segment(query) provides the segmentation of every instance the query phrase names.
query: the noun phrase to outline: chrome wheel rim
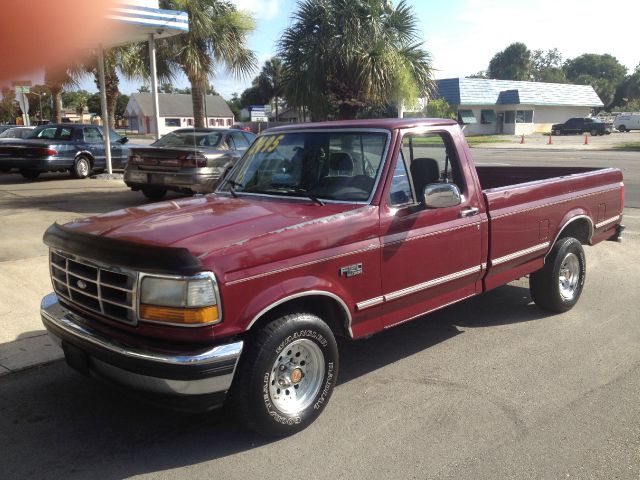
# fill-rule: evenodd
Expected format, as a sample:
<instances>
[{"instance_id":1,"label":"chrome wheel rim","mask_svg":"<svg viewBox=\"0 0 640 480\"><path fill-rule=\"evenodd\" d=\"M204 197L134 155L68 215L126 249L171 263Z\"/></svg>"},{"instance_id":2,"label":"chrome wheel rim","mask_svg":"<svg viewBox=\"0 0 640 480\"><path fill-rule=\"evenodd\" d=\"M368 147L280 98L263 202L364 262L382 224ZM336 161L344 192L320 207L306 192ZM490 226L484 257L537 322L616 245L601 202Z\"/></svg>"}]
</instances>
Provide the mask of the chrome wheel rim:
<instances>
[{"instance_id":1,"label":"chrome wheel rim","mask_svg":"<svg viewBox=\"0 0 640 480\"><path fill-rule=\"evenodd\" d=\"M78 161L77 169L81 176L87 176L89 172L89 168L88 163L86 160L82 159Z\"/></svg>"},{"instance_id":2,"label":"chrome wheel rim","mask_svg":"<svg viewBox=\"0 0 640 480\"><path fill-rule=\"evenodd\" d=\"M309 407L320 390L324 376L324 356L318 345L309 339L300 339L291 343L278 355L271 369L269 381L269 394L271 402L283 413L292 414L299 413Z\"/></svg>"},{"instance_id":3,"label":"chrome wheel rim","mask_svg":"<svg viewBox=\"0 0 640 480\"><path fill-rule=\"evenodd\" d=\"M580 275L580 263L578 257L573 253L568 253L562 261L559 273L559 288L561 297L566 301L571 301L575 296L578 286Z\"/></svg>"}]
</instances>

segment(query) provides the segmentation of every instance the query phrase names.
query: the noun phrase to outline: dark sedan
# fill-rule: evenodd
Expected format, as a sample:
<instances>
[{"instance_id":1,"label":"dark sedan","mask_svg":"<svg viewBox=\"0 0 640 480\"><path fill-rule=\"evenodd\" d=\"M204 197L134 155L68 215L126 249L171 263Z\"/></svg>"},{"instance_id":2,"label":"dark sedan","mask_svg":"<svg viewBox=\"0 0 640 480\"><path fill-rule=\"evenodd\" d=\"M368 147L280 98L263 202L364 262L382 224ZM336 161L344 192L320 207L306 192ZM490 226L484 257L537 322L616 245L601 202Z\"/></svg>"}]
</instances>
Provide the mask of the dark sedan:
<instances>
[{"instance_id":1,"label":"dark sedan","mask_svg":"<svg viewBox=\"0 0 640 480\"><path fill-rule=\"evenodd\" d=\"M35 127L26 126L16 126L11 128L7 129L0 133L0 143L5 143L19 139L25 139L32 135L33 131Z\"/></svg>"},{"instance_id":2,"label":"dark sedan","mask_svg":"<svg viewBox=\"0 0 640 480\"><path fill-rule=\"evenodd\" d=\"M207 128L196 129L190 128L176 130L168 134L148 147L140 147L132 148L124 177L125 183L134 191L140 190L148 199L161 200L168 190L177 191L189 194L212 192L224 175L247 150L255 138L253 133L236 130Z\"/></svg>"},{"instance_id":3,"label":"dark sedan","mask_svg":"<svg viewBox=\"0 0 640 480\"><path fill-rule=\"evenodd\" d=\"M103 139L103 129L99 126L76 124L48 124L36 128L28 138L9 142L0 143L0 171L7 171L14 168L19 170L23 177L27 179L36 179L41 172L55 171L69 171L73 178L86 178L93 172L102 170L106 168L106 164ZM129 152L128 139L110 130L112 166L116 169L123 169L126 164Z\"/></svg>"}]
</instances>

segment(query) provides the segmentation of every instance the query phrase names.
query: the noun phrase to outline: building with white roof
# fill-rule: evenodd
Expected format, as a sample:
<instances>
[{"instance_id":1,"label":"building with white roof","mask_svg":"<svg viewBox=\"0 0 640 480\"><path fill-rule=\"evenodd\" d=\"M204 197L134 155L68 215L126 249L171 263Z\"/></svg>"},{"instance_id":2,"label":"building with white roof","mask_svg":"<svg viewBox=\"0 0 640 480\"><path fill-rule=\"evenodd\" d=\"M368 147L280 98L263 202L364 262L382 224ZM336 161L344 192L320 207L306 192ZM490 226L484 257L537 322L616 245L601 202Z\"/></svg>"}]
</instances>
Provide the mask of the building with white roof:
<instances>
[{"instance_id":1,"label":"building with white roof","mask_svg":"<svg viewBox=\"0 0 640 480\"><path fill-rule=\"evenodd\" d=\"M592 109L605 106L591 85L580 85L534 82L470 78L437 79L437 92L434 98L443 98L457 110L459 122L465 126L464 130L466 135L487 134L512 134L519 135L537 132L550 132L553 123L562 123L573 117L587 117L592 113Z\"/></svg>"}]
</instances>

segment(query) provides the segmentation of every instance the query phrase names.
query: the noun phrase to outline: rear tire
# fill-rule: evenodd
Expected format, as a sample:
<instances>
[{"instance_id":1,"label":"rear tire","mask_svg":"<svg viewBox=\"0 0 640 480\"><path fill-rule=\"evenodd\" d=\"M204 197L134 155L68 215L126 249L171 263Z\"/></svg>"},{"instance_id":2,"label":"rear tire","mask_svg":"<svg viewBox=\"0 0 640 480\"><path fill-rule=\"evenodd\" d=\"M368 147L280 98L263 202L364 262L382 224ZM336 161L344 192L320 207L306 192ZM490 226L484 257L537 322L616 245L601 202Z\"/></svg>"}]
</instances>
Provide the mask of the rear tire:
<instances>
[{"instance_id":1,"label":"rear tire","mask_svg":"<svg viewBox=\"0 0 640 480\"><path fill-rule=\"evenodd\" d=\"M586 272L586 261L583 248L579 240L571 237L559 239L548 254L544 267L530 275L530 292L533 300L541 309L561 313L570 310L577 302L583 290Z\"/></svg>"},{"instance_id":2,"label":"rear tire","mask_svg":"<svg viewBox=\"0 0 640 480\"><path fill-rule=\"evenodd\" d=\"M321 413L327 404L335 387L338 373L338 349L333 333L326 323L314 314L303 312L298 312L285 315L267 324L247 341L232 388L230 399L239 420L248 428L266 436L284 436L293 434L309 426Z\"/></svg>"},{"instance_id":3,"label":"rear tire","mask_svg":"<svg viewBox=\"0 0 640 480\"><path fill-rule=\"evenodd\" d=\"M39 177L40 173L39 171L29 170L20 170L20 173L24 179L31 180L33 180Z\"/></svg>"},{"instance_id":4,"label":"rear tire","mask_svg":"<svg viewBox=\"0 0 640 480\"><path fill-rule=\"evenodd\" d=\"M73 166L70 171L72 177L78 179L83 179L88 177L91 173L92 168L90 159L85 156L81 155L76 158Z\"/></svg>"},{"instance_id":5,"label":"rear tire","mask_svg":"<svg viewBox=\"0 0 640 480\"><path fill-rule=\"evenodd\" d=\"M152 188L142 188L141 190L144 196L150 200L154 201L158 201L163 199L167 192L167 188L157 187Z\"/></svg>"}]
</instances>

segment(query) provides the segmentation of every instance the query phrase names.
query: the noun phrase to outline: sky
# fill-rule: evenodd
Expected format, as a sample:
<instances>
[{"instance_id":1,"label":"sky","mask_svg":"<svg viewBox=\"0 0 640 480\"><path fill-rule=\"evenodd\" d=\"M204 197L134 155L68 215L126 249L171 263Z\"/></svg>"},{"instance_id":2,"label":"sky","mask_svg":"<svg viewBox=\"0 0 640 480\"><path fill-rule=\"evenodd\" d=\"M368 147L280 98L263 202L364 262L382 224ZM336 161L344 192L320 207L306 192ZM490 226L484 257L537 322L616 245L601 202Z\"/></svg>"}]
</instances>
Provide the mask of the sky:
<instances>
[{"instance_id":1,"label":"sky","mask_svg":"<svg viewBox=\"0 0 640 480\"><path fill-rule=\"evenodd\" d=\"M640 51L637 40L640 15L640 1L636 0L537 0L533 1L509 0L406 0L415 9L423 34L424 48L431 53L436 78L447 78L469 75L485 69L494 54L516 41L525 43L530 50L558 48L565 60L584 53L611 54L631 71L640 64ZM256 29L249 38L249 47L256 52L260 66L277 51L277 40L288 25L297 0L231 0L241 9L250 11L256 19ZM212 80L215 89L228 99L235 91L239 94L250 85L254 75L244 79L237 79L220 70ZM128 94L136 91L142 82L121 81L121 91ZM93 80L88 78L80 87L95 92ZM179 88L189 85L185 77L175 82Z\"/></svg>"}]
</instances>

